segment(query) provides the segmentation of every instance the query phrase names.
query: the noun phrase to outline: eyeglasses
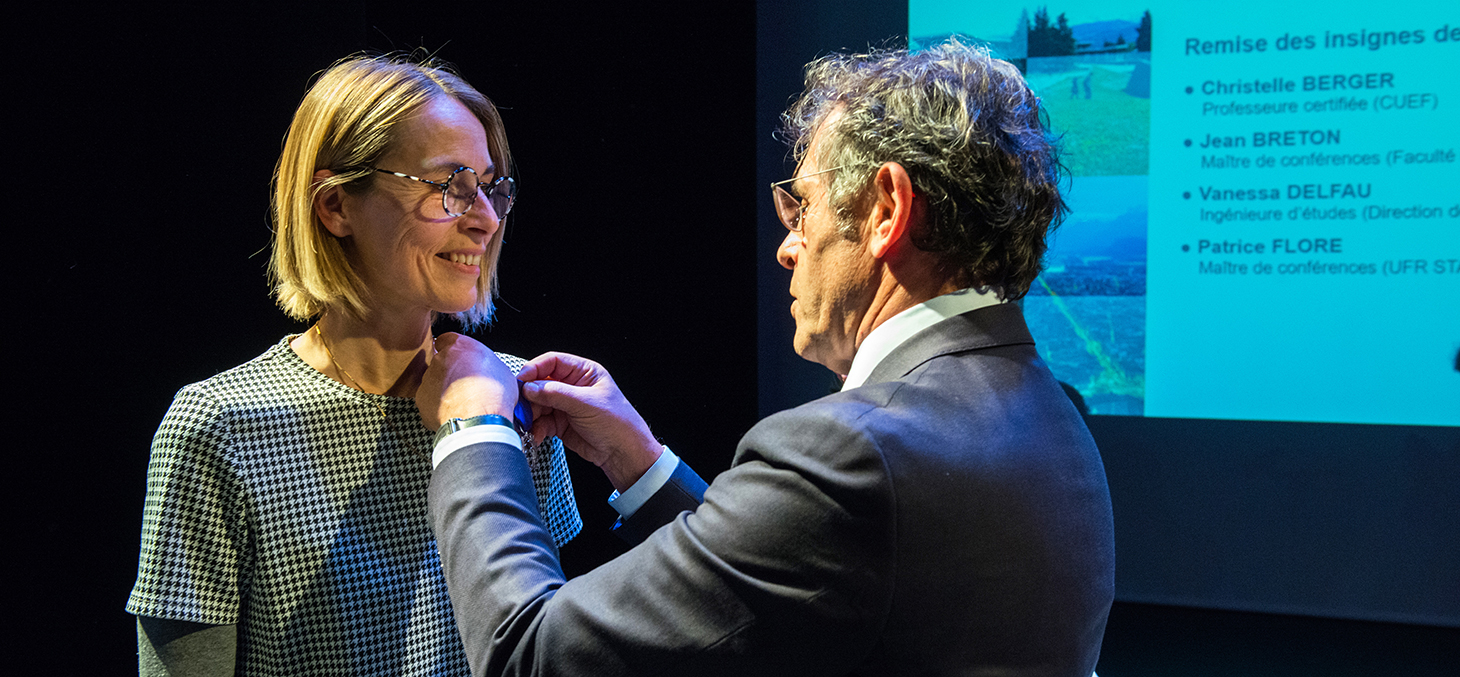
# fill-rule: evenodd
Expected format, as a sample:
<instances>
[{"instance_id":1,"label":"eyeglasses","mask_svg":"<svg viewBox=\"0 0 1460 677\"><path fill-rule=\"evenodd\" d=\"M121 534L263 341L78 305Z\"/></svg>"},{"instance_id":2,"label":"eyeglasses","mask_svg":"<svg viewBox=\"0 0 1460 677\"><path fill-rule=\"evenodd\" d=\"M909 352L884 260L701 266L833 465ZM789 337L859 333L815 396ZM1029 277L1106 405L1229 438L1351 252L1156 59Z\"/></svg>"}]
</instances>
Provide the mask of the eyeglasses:
<instances>
[{"instance_id":1,"label":"eyeglasses","mask_svg":"<svg viewBox=\"0 0 1460 677\"><path fill-rule=\"evenodd\" d=\"M847 166L843 165L836 167L818 171L771 184L774 202L778 217L786 228L793 232L800 232L802 227L800 221L805 209L804 199L793 194L782 186L806 178L839 170Z\"/></svg>"},{"instance_id":2,"label":"eyeglasses","mask_svg":"<svg viewBox=\"0 0 1460 677\"><path fill-rule=\"evenodd\" d=\"M442 183L402 173L371 167L374 171L413 180L439 187L442 193L443 208L450 217L460 217L467 213L474 204L479 190L485 193L498 220L505 218L514 204L516 191L515 180L506 176L498 177L489 184L481 182L472 168L463 166L458 168ZM465 178L458 180L465 173Z\"/></svg>"}]
</instances>

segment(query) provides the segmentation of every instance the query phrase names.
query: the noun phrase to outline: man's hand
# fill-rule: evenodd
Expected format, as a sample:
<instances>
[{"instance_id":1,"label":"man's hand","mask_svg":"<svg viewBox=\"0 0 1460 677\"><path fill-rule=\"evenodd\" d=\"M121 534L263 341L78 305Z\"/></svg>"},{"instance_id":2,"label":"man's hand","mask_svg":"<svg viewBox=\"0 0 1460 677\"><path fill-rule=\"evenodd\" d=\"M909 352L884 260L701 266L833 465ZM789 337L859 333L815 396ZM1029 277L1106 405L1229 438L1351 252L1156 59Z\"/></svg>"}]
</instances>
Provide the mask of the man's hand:
<instances>
[{"instance_id":1,"label":"man's hand","mask_svg":"<svg viewBox=\"0 0 1460 677\"><path fill-rule=\"evenodd\" d=\"M571 449L603 470L617 490L626 491L659 459L663 447L654 438L646 422L625 398L607 371L595 362L566 353L547 353L529 362L517 376L524 382L523 395L535 406L533 432L536 437L557 436Z\"/></svg>"},{"instance_id":2,"label":"man's hand","mask_svg":"<svg viewBox=\"0 0 1460 677\"><path fill-rule=\"evenodd\" d=\"M469 337L447 332L435 340L436 353L423 377L415 398L424 425L434 432L445 420L488 414L501 415L510 419L517 400L517 383L510 369L487 347Z\"/></svg>"}]
</instances>

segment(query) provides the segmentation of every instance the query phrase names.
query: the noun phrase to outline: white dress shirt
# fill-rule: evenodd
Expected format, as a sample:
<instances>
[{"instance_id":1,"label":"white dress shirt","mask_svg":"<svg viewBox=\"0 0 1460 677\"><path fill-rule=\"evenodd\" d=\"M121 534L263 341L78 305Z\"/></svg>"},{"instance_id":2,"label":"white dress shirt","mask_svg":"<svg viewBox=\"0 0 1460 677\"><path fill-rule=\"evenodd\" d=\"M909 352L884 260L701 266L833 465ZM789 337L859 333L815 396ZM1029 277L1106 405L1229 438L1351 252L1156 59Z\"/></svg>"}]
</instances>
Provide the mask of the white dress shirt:
<instances>
[{"instance_id":1,"label":"white dress shirt","mask_svg":"<svg viewBox=\"0 0 1460 677\"><path fill-rule=\"evenodd\" d=\"M843 392L862 385L875 368L892 352L917 333L943 320L977 309L1002 303L994 289L983 291L973 288L966 288L939 296L909 308L886 320L871 331L863 341L856 353L842 388Z\"/></svg>"}]
</instances>

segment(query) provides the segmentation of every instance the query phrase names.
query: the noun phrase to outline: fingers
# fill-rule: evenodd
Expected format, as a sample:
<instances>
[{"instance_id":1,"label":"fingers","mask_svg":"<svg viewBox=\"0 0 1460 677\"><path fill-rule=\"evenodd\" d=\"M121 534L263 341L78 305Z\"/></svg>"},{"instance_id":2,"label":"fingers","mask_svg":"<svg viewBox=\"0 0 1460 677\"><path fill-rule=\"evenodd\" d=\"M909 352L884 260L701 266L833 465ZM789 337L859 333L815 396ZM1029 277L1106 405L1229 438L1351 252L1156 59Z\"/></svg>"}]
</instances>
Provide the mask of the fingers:
<instances>
[{"instance_id":1,"label":"fingers","mask_svg":"<svg viewBox=\"0 0 1460 677\"><path fill-rule=\"evenodd\" d=\"M532 403L539 418L534 425L534 435L559 437L568 448L603 470L617 489L624 491L657 459L661 449L641 416L624 397L607 371L595 362L567 353L547 353L534 359L517 374L522 383L522 396Z\"/></svg>"},{"instance_id":2,"label":"fingers","mask_svg":"<svg viewBox=\"0 0 1460 677\"><path fill-rule=\"evenodd\" d=\"M533 359L518 374L519 380L526 381L550 380L578 385L588 385L608 377L607 371L598 363L572 354L556 352L548 352Z\"/></svg>"},{"instance_id":3,"label":"fingers","mask_svg":"<svg viewBox=\"0 0 1460 677\"><path fill-rule=\"evenodd\" d=\"M530 402L550 410L554 410L572 415L585 415L602 406L602 395L590 387L585 387L552 381L533 381L522 384L522 394Z\"/></svg>"},{"instance_id":4,"label":"fingers","mask_svg":"<svg viewBox=\"0 0 1460 677\"><path fill-rule=\"evenodd\" d=\"M485 346L470 337L455 333L448 332L440 335L434 341L434 347L437 354L444 357L449 357L486 350Z\"/></svg>"},{"instance_id":5,"label":"fingers","mask_svg":"<svg viewBox=\"0 0 1460 677\"><path fill-rule=\"evenodd\" d=\"M481 361L479 360L496 361L495 354L483 344L470 337L454 333L446 333L437 337L434 342L437 357L445 359L448 369L459 362Z\"/></svg>"},{"instance_id":6,"label":"fingers","mask_svg":"<svg viewBox=\"0 0 1460 677\"><path fill-rule=\"evenodd\" d=\"M517 379L524 382L538 380L539 361L544 359L549 354L543 354L524 364L517 374Z\"/></svg>"},{"instance_id":7,"label":"fingers","mask_svg":"<svg viewBox=\"0 0 1460 677\"><path fill-rule=\"evenodd\" d=\"M434 345L437 352L451 348L459 339L464 338L460 334L452 332L448 332L438 335L434 340Z\"/></svg>"},{"instance_id":8,"label":"fingers","mask_svg":"<svg viewBox=\"0 0 1460 677\"><path fill-rule=\"evenodd\" d=\"M565 405L571 407L573 402L579 400L583 395L574 396L568 393L584 390L576 385L561 384L555 381L528 381L523 383L523 397L534 404L541 404L549 409L561 409Z\"/></svg>"},{"instance_id":9,"label":"fingers","mask_svg":"<svg viewBox=\"0 0 1460 677\"><path fill-rule=\"evenodd\" d=\"M570 420L565 412L549 409L540 409L535 415L535 419L531 429L535 440L543 440L552 437L562 438L570 428Z\"/></svg>"}]
</instances>

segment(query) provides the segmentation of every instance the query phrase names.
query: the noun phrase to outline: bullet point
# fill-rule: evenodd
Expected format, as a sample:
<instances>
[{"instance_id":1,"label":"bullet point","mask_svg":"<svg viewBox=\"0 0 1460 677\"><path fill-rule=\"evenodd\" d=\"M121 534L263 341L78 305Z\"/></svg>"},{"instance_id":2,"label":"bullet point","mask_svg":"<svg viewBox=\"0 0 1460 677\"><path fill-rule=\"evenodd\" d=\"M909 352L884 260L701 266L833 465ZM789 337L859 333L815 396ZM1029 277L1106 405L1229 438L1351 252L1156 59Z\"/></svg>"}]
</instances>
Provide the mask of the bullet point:
<instances>
[{"instance_id":1,"label":"bullet point","mask_svg":"<svg viewBox=\"0 0 1460 677\"><path fill-rule=\"evenodd\" d=\"M1190 86L1185 87L1185 91L1187 94L1191 94L1194 92L1194 88Z\"/></svg>"},{"instance_id":2,"label":"bullet point","mask_svg":"<svg viewBox=\"0 0 1460 677\"><path fill-rule=\"evenodd\" d=\"M1190 247L1188 246L1190 245L1183 244L1181 248L1183 252L1189 252Z\"/></svg>"},{"instance_id":3,"label":"bullet point","mask_svg":"<svg viewBox=\"0 0 1460 677\"><path fill-rule=\"evenodd\" d=\"M1192 145L1192 141L1189 139L1185 139L1184 144L1185 146L1189 147Z\"/></svg>"},{"instance_id":4,"label":"bullet point","mask_svg":"<svg viewBox=\"0 0 1460 677\"><path fill-rule=\"evenodd\" d=\"M1190 199L1191 197L1191 193L1189 192L1183 192L1183 198L1186 199Z\"/></svg>"}]
</instances>

